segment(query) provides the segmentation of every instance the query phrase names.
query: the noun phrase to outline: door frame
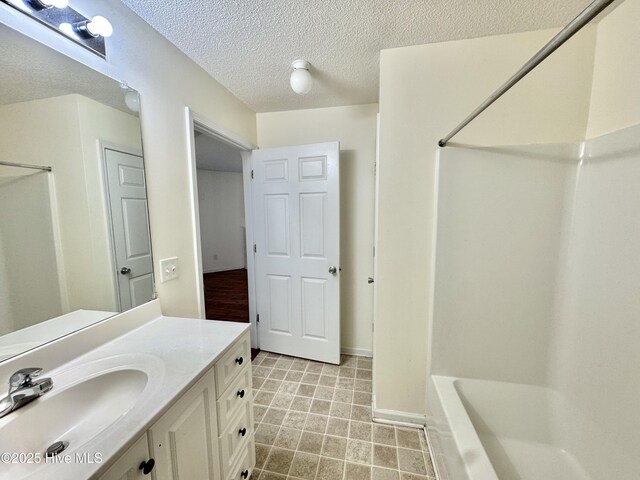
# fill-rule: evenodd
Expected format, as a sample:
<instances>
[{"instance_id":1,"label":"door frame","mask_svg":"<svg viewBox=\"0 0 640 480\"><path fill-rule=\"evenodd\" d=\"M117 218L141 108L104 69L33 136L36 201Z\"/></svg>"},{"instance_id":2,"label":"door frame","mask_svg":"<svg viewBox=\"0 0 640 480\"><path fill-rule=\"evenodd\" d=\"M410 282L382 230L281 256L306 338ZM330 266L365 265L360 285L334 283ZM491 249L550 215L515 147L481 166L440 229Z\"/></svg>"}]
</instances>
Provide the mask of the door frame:
<instances>
[{"instance_id":1,"label":"door frame","mask_svg":"<svg viewBox=\"0 0 640 480\"><path fill-rule=\"evenodd\" d=\"M190 181L191 212L193 220L194 256L197 281L198 317L204 319L206 314L205 308L200 223L196 157L194 131L196 127L200 130L230 146L237 148L241 151L245 216L249 315L251 334L251 348L259 348L257 321L256 293L255 282L255 260L252 254L254 241L253 222L253 207L251 151L258 148L252 142L232 132L206 117L196 112L189 107L185 107L185 119L189 173Z\"/></svg>"},{"instance_id":2,"label":"door frame","mask_svg":"<svg viewBox=\"0 0 640 480\"><path fill-rule=\"evenodd\" d=\"M104 204L104 209L106 220L106 226L108 230L108 241L110 253L111 274L115 297L116 306L119 312L122 312L120 289L116 272L115 231L114 233L112 214L110 206L110 191L107 182L108 177L107 172L107 167L106 150L111 150L130 155L142 157L144 166L144 157L142 149L127 147L99 139L98 138L97 143L99 151L99 157L101 164L99 171L100 178L100 184L104 190L102 197ZM155 282L155 275L153 261L153 247L151 246L152 255L153 291L154 289L153 298L157 298L157 292ZM145 192L147 191L146 186L146 168L145 171Z\"/></svg>"}]
</instances>

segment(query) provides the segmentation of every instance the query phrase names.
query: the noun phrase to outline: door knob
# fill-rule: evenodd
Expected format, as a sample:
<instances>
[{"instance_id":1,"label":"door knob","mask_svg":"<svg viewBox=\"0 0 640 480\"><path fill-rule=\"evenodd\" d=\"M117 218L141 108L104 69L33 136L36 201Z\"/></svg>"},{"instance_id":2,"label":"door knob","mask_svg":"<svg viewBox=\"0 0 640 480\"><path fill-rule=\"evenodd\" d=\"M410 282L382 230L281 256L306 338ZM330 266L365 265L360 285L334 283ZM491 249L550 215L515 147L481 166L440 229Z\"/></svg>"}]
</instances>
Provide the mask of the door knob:
<instances>
[{"instance_id":1,"label":"door knob","mask_svg":"<svg viewBox=\"0 0 640 480\"><path fill-rule=\"evenodd\" d=\"M337 268L334 266L330 266L328 271L329 271L330 274L335 275L337 272Z\"/></svg>"},{"instance_id":2,"label":"door knob","mask_svg":"<svg viewBox=\"0 0 640 480\"><path fill-rule=\"evenodd\" d=\"M368 281L367 279L368 284L373 284L374 282L374 278L372 277L368 277Z\"/></svg>"},{"instance_id":3,"label":"door knob","mask_svg":"<svg viewBox=\"0 0 640 480\"><path fill-rule=\"evenodd\" d=\"M155 464L155 460L151 457L150 459L146 461L142 461L140 465L139 466L139 470L141 470L142 471L144 475L149 475L147 474L151 473L154 468Z\"/></svg>"},{"instance_id":4,"label":"door knob","mask_svg":"<svg viewBox=\"0 0 640 480\"><path fill-rule=\"evenodd\" d=\"M122 275L126 275L130 273L131 273L131 269L128 267L122 267L120 271L120 272Z\"/></svg>"}]
</instances>

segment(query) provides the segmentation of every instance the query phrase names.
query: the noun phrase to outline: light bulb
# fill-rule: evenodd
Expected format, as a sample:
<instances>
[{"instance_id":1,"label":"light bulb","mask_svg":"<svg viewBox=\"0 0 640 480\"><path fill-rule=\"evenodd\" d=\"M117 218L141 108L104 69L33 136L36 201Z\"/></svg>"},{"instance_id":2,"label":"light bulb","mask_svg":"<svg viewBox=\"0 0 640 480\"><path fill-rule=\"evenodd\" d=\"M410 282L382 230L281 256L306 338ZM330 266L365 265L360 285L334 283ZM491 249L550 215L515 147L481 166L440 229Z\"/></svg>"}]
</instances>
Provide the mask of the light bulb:
<instances>
[{"instance_id":1,"label":"light bulb","mask_svg":"<svg viewBox=\"0 0 640 480\"><path fill-rule=\"evenodd\" d=\"M294 69L290 78L290 84L293 91L300 95L305 95L311 91L313 84L313 79L309 71L310 64L303 60L296 60L292 65Z\"/></svg>"},{"instance_id":2,"label":"light bulb","mask_svg":"<svg viewBox=\"0 0 640 480\"><path fill-rule=\"evenodd\" d=\"M109 37L113 34L113 28L111 24L105 17L101 16L94 16L86 25L86 29L92 36L96 36Z\"/></svg>"},{"instance_id":3,"label":"light bulb","mask_svg":"<svg viewBox=\"0 0 640 480\"><path fill-rule=\"evenodd\" d=\"M139 112L140 106L140 100L139 95L136 91L129 90L125 95L125 104L131 111L135 112Z\"/></svg>"},{"instance_id":4,"label":"light bulb","mask_svg":"<svg viewBox=\"0 0 640 480\"><path fill-rule=\"evenodd\" d=\"M72 37L76 36L76 33L72 24L64 22L66 23L61 23L59 26L60 31L69 36Z\"/></svg>"}]
</instances>

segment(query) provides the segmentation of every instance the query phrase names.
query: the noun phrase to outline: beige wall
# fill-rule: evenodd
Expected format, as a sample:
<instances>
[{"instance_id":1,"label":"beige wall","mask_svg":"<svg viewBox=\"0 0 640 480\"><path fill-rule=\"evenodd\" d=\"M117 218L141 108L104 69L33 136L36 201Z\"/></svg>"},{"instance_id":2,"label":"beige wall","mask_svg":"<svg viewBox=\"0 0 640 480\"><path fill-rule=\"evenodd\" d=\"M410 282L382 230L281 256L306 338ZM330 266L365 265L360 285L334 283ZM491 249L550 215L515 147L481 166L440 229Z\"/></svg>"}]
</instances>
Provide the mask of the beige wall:
<instances>
[{"instance_id":1,"label":"beige wall","mask_svg":"<svg viewBox=\"0 0 640 480\"><path fill-rule=\"evenodd\" d=\"M598 24L593 79L593 85L587 137L591 138L640 123L640 29L637 24L640 17L640 0L626 0Z\"/></svg>"},{"instance_id":2,"label":"beige wall","mask_svg":"<svg viewBox=\"0 0 640 480\"><path fill-rule=\"evenodd\" d=\"M234 269L246 268L246 237L244 231L245 219L243 177L241 173L204 170L197 170L199 205L201 246L202 250L203 272L206 273Z\"/></svg>"},{"instance_id":3,"label":"beige wall","mask_svg":"<svg viewBox=\"0 0 640 480\"><path fill-rule=\"evenodd\" d=\"M437 141L459 122L554 35L555 31L547 30L387 50L381 52L380 107L381 123L379 179L379 205L377 258L374 377L376 408L423 415L426 409L425 390L430 357L429 352L431 309L430 298L434 224L434 182ZM582 141L586 132L594 55L595 27L591 26L582 31L458 136L454 141L478 145Z\"/></svg>"},{"instance_id":4,"label":"beige wall","mask_svg":"<svg viewBox=\"0 0 640 480\"><path fill-rule=\"evenodd\" d=\"M196 263L194 229L195 216L191 203L190 178L187 157L187 130L185 126L185 107L189 106L197 112L236 134L256 143L255 114L179 50L121 3L108 0L75 0L73 7L87 16L104 15L113 23L114 33L107 43L108 59L104 61L49 29L23 16L15 15L10 7L0 4L0 21L19 30L113 78L125 81L141 93L141 111L150 211L150 220L156 273L159 259L176 256L180 258L180 278L164 284L157 282L163 312L169 315L198 316Z\"/></svg>"},{"instance_id":5,"label":"beige wall","mask_svg":"<svg viewBox=\"0 0 640 480\"><path fill-rule=\"evenodd\" d=\"M79 95L67 95L2 106L0 110L0 140L4 156L12 161L53 166L52 172L57 209L57 217L54 222L59 230L62 262L62 313L83 309L116 311L117 307L105 190L104 186L102 157L99 148L99 140L137 151L141 150L140 126L137 118ZM31 126L35 117L42 129L38 132L38 140L34 141Z\"/></svg>"},{"instance_id":6,"label":"beige wall","mask_svg":"<svg viewBox=\"0 0 640 480\"><path fill-rule=\"evenodd\" d=\"M263 148L333 141L340 141L341 223L341 314L342 326L341 337L342 348L362 353L370 353L372 345L373 287L367 283L367 277L373 275L374 189L374 167L375 161L377 104L257 114L258 145Z\"/></svg>"},{"instance_id":7,"label":"beige wall","mask_svg":"<svg viewBox=\"0 0 640 480\"><path fill-rule=\"evenodd\" d=\"M112 261L111 232L105 186L103 157L99 143L101 141L112 146L120 147L127 151L142 153L140 123L137 117L112 108L80 95L74 95L77 104L79 123L79 138L82 151L82 158L86 188L85 192L88 212L86 237L91 243L92 255L88 261L92 263L97 271L105 272L98 285L94 282L77 283L75 288L84 291L82 303L100 305L99 310L117 311L114 265Z\"/></svg>"}]
</instances>

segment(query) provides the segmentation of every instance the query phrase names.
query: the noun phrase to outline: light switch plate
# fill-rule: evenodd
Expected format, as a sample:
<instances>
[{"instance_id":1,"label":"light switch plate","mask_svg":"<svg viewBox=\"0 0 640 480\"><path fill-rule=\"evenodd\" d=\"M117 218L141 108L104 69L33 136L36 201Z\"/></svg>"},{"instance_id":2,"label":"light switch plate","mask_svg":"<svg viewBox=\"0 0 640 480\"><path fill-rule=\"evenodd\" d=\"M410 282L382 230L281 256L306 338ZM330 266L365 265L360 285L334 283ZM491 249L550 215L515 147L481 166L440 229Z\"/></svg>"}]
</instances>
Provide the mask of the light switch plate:
<instances>
[{"instance_id":1,"label":"light switch plate","mask_svg":"<svg viewBox=\"0 0 640 480\"><path fill-rule=\"evenodd\" d=\"M164 283L168 281L173 280L179 277L179 270L178 257L169 258L160 260L161 283Z\"/></svg>"}]
</instances>

